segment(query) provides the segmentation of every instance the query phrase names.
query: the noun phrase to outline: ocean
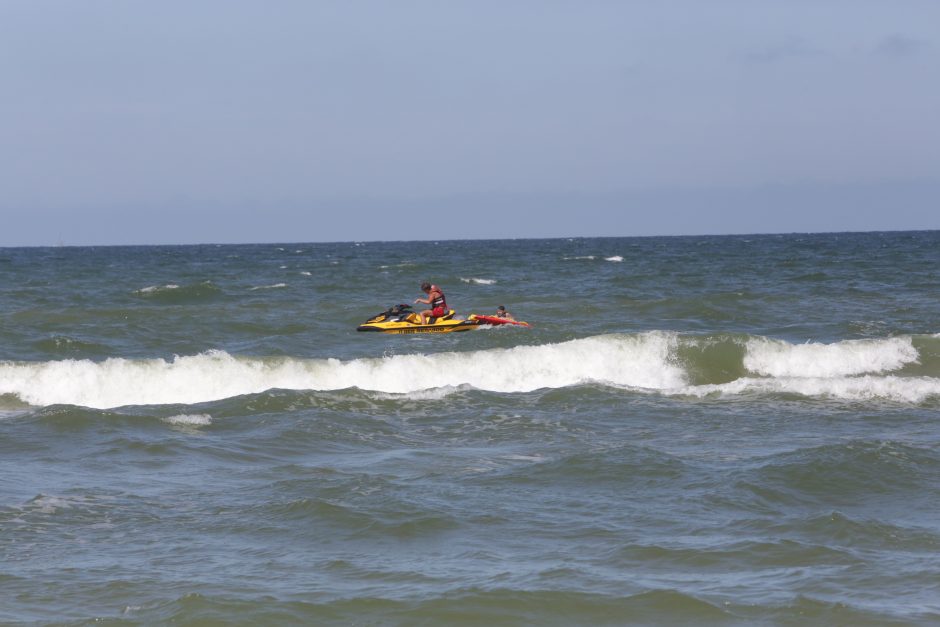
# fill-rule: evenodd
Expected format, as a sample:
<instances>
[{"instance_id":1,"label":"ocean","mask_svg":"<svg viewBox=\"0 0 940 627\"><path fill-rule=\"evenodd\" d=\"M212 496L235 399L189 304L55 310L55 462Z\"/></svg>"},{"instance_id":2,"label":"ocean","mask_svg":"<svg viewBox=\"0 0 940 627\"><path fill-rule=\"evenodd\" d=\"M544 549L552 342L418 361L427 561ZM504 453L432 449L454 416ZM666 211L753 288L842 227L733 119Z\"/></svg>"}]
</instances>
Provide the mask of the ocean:
<instances>
[{"instance_id":1,"label":"ocean","mask_svg":"<svg viewBox=\"0 0 940 627\"><path fill-rule=\"evenodd\" d=\"M5 624L642 625L940 625L940 231L683 237L0 249L0 622ZM462 333L399 336L356 332L358 323L396 303L412 303L425 279L441 286L458 315L491 314L500 304L532 327L485 327Z\"/></svg>"}]
</instances>

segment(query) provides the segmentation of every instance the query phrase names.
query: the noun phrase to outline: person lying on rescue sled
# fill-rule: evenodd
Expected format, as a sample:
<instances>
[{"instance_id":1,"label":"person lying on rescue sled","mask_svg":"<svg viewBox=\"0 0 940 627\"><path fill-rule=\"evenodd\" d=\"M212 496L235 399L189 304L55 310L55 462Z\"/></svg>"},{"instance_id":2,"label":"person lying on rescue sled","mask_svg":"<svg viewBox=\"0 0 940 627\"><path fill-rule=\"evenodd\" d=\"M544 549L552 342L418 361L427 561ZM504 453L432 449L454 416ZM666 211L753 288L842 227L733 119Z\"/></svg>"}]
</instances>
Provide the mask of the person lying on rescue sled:
<instances>
[{"instance_id":1,"label":"person lying on rescue sled","mask_svg":"<svg viewBox=\"0 0 940 627\"><path fill-rule=\"evenodd\" d=\"M503 305L499 305L494 315L498 318L501 318L513 321L515 320L513 316L507 311Z\"/></svg>"}]
</instances>

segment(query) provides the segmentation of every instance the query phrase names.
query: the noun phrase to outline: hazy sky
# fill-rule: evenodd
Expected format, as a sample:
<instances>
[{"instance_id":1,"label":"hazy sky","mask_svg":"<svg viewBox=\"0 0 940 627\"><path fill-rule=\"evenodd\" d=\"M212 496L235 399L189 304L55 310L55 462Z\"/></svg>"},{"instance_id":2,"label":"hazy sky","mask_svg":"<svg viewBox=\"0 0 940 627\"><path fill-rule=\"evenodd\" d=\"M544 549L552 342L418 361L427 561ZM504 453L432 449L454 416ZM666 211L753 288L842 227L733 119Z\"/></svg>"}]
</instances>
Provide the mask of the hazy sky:
<instances>
[{"instance_id":1,"label":"hazy sky","mask_svg":"<svg viewBox=\"0 0 940 627\"><path fill-rule=\"evenodd\" d=\"M266 1L0 0L0 245L301 241L669 234L940 228L940 4L937 0L541 1Z\"/></svg>"}]
</instances>

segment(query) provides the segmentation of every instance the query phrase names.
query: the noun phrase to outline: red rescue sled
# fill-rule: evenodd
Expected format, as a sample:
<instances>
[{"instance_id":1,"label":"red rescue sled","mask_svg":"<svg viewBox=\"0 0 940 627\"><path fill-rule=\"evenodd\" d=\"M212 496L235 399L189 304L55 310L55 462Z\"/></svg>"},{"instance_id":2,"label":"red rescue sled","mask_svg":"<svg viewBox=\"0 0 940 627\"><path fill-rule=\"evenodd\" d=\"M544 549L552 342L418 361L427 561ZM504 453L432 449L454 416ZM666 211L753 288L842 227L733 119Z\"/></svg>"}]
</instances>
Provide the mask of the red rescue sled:
<instances>
[{"instance_id":1,"label":"red rescue sled","mask_svg":"<svg viewBox=\"0 0 940 627\"><path fill-rule=\"evenodd\" d=\"M522 321L511 320L506 318L502 318L494 316L472 314L468 316L468 320L476 320L479 324L494 325L512 325L530 327L529 323Z\"/></svg>"}]
</instances>

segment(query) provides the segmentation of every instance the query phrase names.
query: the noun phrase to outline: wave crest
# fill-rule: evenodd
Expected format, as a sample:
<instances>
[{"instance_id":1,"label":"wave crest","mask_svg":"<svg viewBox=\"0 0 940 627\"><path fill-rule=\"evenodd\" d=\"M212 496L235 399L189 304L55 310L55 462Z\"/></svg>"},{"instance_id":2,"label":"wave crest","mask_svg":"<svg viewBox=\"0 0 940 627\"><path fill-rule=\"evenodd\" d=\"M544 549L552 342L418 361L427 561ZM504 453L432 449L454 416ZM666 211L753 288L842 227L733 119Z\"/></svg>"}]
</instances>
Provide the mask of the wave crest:
<instances>
[{"instance_id":1,"label":"wave crest","mask_svg":"<svg viewBox=\"0 0 940 627\"><path fill-rule=\"evenodd\" d=\"M774 377L832 377L889 372L897 370L908 364L917 362L919 355L909 336L875 340L848 340L833 344L810 343L793 345L783 341L766 338L753 338L747 341L744 367L752 373Z\"/></svg>"},{"instance_id":2,"label":"wave crest","mask_svg":"<svg viewBox=\"0 0 940 627\"><path fill-rule=\"evenodd\" d=\"M206 402L278 388L288 389L331 390L351 388L397 394L468 385L481 390L510 393L571 386L592 381L636 388L663 389L685 384L683 370L669 361L677 335L655 332L634 336L601 336L562 343L461 353L417 354L351 360L278 358L236 358L221 350L166 360L132 360L114 358L99 362L80 360L0 364L0 394L12 394L33 405L69 404L100 408L139 405Z\"/></svg>"},{"instance_id":3,"label":"wave crest","mask_svg":"<svg viewBox=\"0 0 940 627\"><path fill-rule=\"evenodd\" d=\"M672 332L655 331L637 334L602 335L559 343L463 352L399 355L354 360L236 357L220 350L171 359L130 360L122 358L0 363L0 396L13 397L34 406L68 404L103 409L129 405L195 404L277 389L324 391L354 388L374 393L434 398L467 388L499 393L520 393L590 384L675 396L699 397L791 394L800 396L865 401L880 399L915 404L940 395L940 383L928 344L920 347L927 354L920 366L918 346L910 337L796 345L766 338L728 335L684 336Z\"/></svg>"}]
</instances>

